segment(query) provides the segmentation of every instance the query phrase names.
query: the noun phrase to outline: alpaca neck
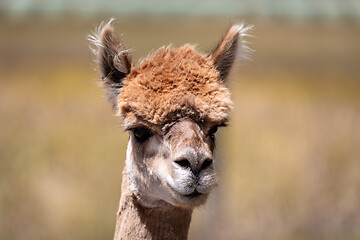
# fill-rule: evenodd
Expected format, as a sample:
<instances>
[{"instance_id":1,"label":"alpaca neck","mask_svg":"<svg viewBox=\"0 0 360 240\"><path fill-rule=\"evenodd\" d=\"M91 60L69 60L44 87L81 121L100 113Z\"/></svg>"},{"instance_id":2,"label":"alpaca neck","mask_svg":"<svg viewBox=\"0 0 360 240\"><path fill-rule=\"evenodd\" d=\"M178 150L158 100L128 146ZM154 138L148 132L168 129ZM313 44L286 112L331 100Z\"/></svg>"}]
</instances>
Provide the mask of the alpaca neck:
<instances>
[{"instance_id":1,"label":"alpaca neck","mask_svg":"<svg viewBox=\"0 0 360 240\"><path fill-rule=\"evenodd\" d=\"M141 240L155 239L182 240L187 239L188 232L191 219L192 211L191 209L186 209L175 207L169 204L165 207L148 208L141 205L137 199L129 189L129 179L125 168L123 172L122 191L116 225L114 240Z\"/></svg>"}]
</instances>

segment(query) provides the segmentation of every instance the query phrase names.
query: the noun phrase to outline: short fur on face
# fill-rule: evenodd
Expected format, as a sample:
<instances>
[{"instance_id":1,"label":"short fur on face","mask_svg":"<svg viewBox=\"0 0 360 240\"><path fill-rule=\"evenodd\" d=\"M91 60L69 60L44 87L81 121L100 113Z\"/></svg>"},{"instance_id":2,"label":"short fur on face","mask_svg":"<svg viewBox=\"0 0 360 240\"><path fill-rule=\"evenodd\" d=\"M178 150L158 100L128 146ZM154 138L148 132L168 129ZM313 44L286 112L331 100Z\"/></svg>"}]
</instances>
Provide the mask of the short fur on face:
<instances>
[{"instance_id":1,"label":"short fur on face","mask_svg":"<svg viewBox=\"0 0 360 240\"><path fill-rule=\"evenodd\" d=\"M213 52L209 54L200 53L192 46L187 44L179 48L163 47L146 58L136 66L132 66L128 53L115 34L111 21L100 27L98 33L89 39L96 45L96 53L104 85L108 92L110 100L114 106L117 113L122 119L126 130L130 130L130 139L127 152L126 164L129 177L131 190L147 206L158 206L159 202L163 202L182 207L193 207L203 203L211 190L216 184L216 175L213 159L214 142L211 129L215 127L225 125L229 118L229 114L232 108L230 93L225 84L231 68L236 58L244 58L249 49L245 46L243 39L250 28L243 25L232 25ZM147 129L149 136L143 141L139 142L133 130L138 128Z\"/></svg>"}]
</instances>

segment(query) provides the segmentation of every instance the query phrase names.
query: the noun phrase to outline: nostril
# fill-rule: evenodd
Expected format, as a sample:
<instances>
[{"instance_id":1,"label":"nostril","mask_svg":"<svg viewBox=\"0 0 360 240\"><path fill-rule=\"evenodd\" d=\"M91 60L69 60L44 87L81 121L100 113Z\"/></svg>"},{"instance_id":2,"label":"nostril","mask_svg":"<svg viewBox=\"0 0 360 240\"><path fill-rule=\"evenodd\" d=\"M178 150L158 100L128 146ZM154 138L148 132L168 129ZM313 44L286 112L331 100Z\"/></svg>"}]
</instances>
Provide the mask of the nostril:
<instances>
[{"instance_id":1,"label":"nostril","mask_svg":"<svg viewBox=\"0 0 360 240\"><path fill-rule=\"evenodd\" d=\"M191 168L191 164L190 164L189 160L185 159L180 159L182 160L176 160L175 163L183 168Z\"/></svg>"},{"instance_id":2,"label":"nostril","mask_svg":"<svg viewBox=\"0 0 360 240\"><path fill-rule=\"evenodd\" d=\"M200 170L200 171L203 170L207 169L212 163L214 161L211 159L206 159L202 164Z\"/></svg>"}]
</instances>

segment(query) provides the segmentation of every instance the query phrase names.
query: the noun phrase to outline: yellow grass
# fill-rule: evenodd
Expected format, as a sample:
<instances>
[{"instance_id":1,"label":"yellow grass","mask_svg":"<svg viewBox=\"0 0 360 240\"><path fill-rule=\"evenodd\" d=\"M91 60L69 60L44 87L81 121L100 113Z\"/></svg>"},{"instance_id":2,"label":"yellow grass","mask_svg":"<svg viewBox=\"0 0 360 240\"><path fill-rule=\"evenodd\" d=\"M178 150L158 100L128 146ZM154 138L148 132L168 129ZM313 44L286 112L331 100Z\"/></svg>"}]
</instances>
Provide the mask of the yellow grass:
<instances>
[{"instance_id":1,"label":"yellow grass","mask_svg":"<svg viewBox=\"0 0 360 240\"><path fill-rule=\"evenodd\" d=\"M230 127L221 130L218 139L218 165L221 175L221 184L207 205L195 212L189 239L360 239L360 84L359 80L360 46L359 26L342 23L288 23L248 20L256 25L252 47L257 51L253 57L254 61L240 66L229 83L235 105ZM80 21L47 21L34 20L26 22L0 22L0 72L0 239L111 239L113 232L120 191L121 175L127 139L104 96L104 92L97 86L98 77L87 46L86 37L98 20ZM128 46L134 50L135 62L150 51L171 42L178 46L186 42L198 43L201 50L211 49L227 26L228 19L121 19L117 26Z\"/></svg>"}]
</instances>

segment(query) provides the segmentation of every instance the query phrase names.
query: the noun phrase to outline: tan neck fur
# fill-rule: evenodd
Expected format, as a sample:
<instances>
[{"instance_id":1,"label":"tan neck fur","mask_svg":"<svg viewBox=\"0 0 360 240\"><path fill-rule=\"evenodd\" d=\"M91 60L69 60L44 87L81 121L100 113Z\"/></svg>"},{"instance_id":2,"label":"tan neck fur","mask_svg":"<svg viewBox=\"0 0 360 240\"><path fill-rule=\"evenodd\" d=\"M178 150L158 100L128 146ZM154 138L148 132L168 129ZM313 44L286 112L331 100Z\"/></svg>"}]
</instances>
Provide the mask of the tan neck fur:
<instances>
[{"instance_id":1,"label":"tan neck fur","mask_svg":"<svg viewBox=\"0 0 360 240\"><path fill-rule=\"evenodd\" d=\"M141 205L133 194L129 189L129 180L125 167L123 172L122 191L116 225L114 240L148 240L152 239L181 240L187 239L188 232L191 219L192 211L191 209L186 209L175 207L169 204L167 207L159 208L148 208Z\"/></svg>"}]
</instances>

